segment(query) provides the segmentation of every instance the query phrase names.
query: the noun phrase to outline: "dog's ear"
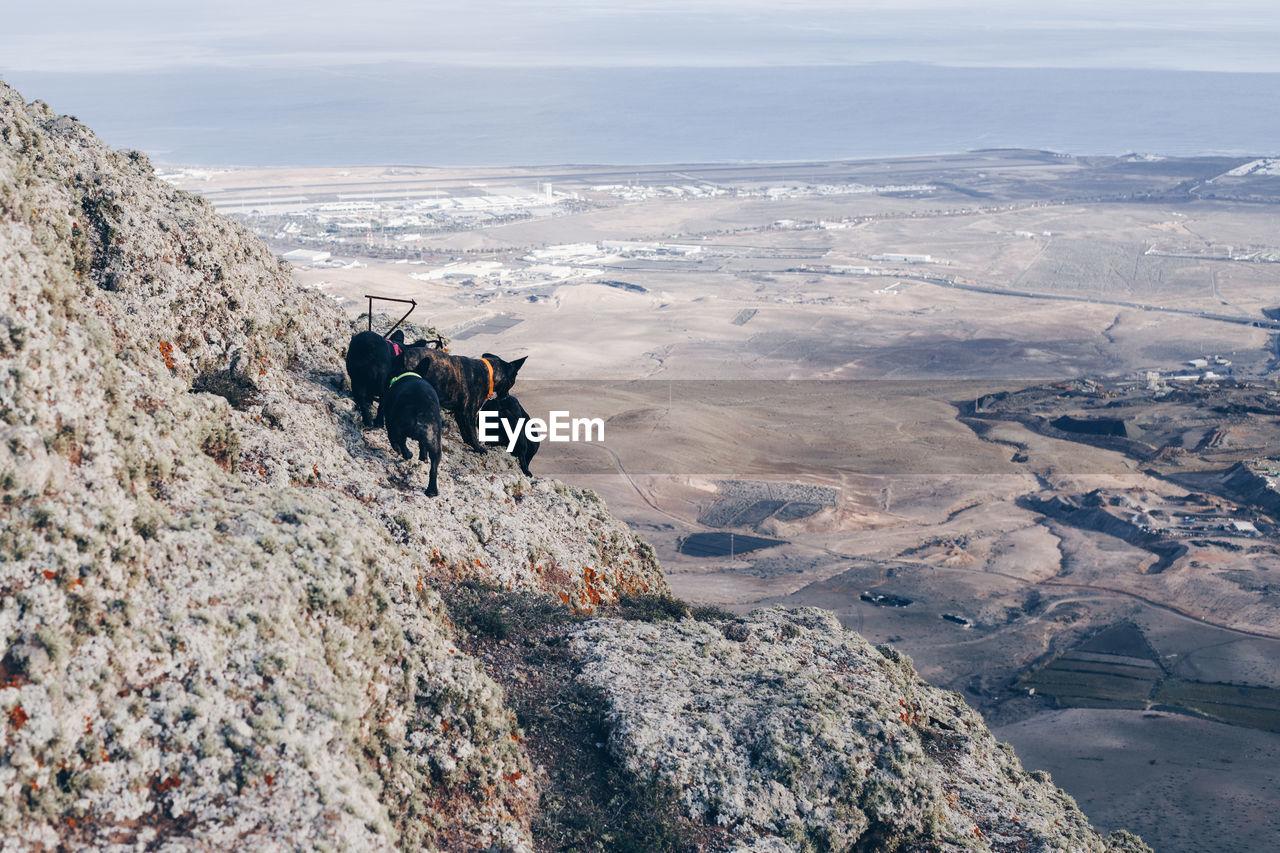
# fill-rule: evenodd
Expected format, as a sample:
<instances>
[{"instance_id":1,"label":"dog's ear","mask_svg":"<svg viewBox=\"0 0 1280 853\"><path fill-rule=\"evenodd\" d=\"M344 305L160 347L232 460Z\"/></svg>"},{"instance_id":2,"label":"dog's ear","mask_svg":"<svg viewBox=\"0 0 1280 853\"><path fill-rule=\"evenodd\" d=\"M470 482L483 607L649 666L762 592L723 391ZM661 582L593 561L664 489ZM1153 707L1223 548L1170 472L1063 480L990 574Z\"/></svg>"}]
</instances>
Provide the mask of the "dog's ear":
<instances>
[{"instance_id":1,"label":"dog's ear","mask_svg":"<svg viewBox=\"0 0 1280 853\"><path fill-rule=\"evenodd\" d=\"M402 344L404 343L404 334L403 330L397 330L392 333L388 339L397 343Z\"/></svg>"},{"instance_id":2,"label":"dog's ear","mask_svg":"<svg viewBox=\"0 0 1280 853\"><path fill-rule=\"evenodd\" d=\"M428 341L425 339L419 339L409 346L418 347L425 347L428 345Z\"/></svg>"},{"instance_id":3,"label":"dog's ear","mask_svg":"<svg viewBox=\"0 0 1280 853\"><path fill-rule=\"evenodd\" d=\"M501 365L508 371L511 377L514 377L528 356L523 357L513 362L508 362L495 354L486 352L480 357L494 363Z\"/></svg>"}]
</instances>

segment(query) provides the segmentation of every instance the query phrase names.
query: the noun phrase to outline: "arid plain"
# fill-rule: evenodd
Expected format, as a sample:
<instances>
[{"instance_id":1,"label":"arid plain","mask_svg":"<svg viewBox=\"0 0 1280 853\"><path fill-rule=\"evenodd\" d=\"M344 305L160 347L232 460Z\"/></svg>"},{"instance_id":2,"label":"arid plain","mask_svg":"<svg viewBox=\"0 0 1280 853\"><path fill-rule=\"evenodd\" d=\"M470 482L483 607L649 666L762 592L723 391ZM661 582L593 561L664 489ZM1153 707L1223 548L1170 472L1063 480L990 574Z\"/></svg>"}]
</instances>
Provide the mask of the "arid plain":
<instances>
[{"instance_id":1,"label":"arid plain","mask_svg":"<svg viewBox=\"0 0 1280 853\"><path fill-rule=\"evenodd\" d=\"M1235 850L1269 850L1280 828L1280 544L1262 473L1258 493L1241 491L1233 465L1280 456L1273 309L1280 307L1280 178L1273 162L1230 159L1073 158L1035 151L995 151L934 158L828 163L446 170L421 167L283 170L173 170L168 177L242 219L295 263L297 280L362 313L367 295L417 300L413 321L440 328L456 353L530 357L515 391L535 417L554 409L607 420L604 443L543 444L532 471L592 487L657 548L675 591L689 600L744 610L773 603L826 606L874 642L891 642L912 656L925 678L963 693L1031 766L1049 770L1101 828L1131 827L1159 850L1211 850L1229 828Z\"/></svg>"}]
</instances>

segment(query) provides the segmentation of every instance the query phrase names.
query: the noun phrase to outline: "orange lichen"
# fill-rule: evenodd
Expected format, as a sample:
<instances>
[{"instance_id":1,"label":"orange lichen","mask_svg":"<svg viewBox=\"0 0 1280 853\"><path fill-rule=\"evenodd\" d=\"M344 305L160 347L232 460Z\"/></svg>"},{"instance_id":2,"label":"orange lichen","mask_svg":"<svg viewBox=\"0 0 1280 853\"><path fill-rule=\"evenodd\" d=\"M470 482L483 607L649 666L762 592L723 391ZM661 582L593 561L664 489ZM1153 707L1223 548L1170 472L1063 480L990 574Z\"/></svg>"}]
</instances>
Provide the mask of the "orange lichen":
<instances>
[{"instance_id":1,"label":"orange lichen","mask_svg":"<svg viewBox=\"0 0 1280 853\"><path fill-rule=\"evenodd\" d=\"M616 593L608 584L608 579L606 575L598 575L593 567L588 566L584 570L582 590L578 593L572 605L576 612L590 614L598 604L616 601ZM566 598L562 592L562 601Z\"/></svg>"},{"instance_id":2,"label":"orange lichen","mask_svg":"<svg viewBox=\"0 0 1280 853\"><path fill-rule=\"evenodd\" d=\"M167 341L160 341L158 346L164 360L165 365L170 371L174 370L176 366L173 357L173 345Z\"/></svg>"},{"instance_id":3,"label":"orange lichen","mask_svg":"<svg viewBox=\"0 0 1280 853\"><path fill-rule=\"evenodd\" d=\"M157 793L161 793L179 787L182 782L176 777L171 775L166 778L153 783L153 787Z\"/></svg>"},{"instance_id":4,"label":"orange lichen","mask_svg":"<svg viewBox=\"0 0 1280 853\"><path fill-rule=\"evenodd\" d=\"M24 727L30 718L27 712L23 709L21 705L16 705L8 713L9 722L11 726L15 731L20 730Z\"/></svg>"}]
</instances>

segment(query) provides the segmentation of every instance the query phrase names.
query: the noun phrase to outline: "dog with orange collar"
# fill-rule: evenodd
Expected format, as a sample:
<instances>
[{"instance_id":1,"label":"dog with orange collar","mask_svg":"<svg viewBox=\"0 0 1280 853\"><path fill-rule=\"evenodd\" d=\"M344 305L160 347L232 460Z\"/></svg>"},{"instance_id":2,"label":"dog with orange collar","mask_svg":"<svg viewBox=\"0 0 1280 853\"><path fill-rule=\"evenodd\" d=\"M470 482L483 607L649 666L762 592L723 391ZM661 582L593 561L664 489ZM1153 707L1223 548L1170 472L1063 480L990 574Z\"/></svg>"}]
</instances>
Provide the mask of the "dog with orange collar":
<instances>
[{"instance_id":1,"label":"dog with orange collar","mask_svg":"<svg viewBox=\"0 0 1280 853\"><path fill-rule=\"evenodd\" d=\"M475 452L484 452L488 449L479 442L477 432L480 409L488 399L505 397L515 383L517 374L527 357L508 362L491 353L485 353L479 359L452 355L442 350L425 347L408 347L403 352L404 369L415 371L434 387L438 395L441 408L452 412L463 441Z\"/></svg>"}]
</instances>

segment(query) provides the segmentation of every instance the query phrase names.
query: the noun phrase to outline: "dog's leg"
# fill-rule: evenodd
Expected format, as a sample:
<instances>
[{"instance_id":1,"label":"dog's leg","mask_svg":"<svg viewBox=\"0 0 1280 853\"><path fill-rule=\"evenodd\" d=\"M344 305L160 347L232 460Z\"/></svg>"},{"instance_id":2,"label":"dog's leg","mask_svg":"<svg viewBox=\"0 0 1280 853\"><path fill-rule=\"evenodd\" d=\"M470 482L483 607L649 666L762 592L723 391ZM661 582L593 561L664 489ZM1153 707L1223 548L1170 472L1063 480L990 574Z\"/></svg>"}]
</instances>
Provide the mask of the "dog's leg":
<instances>
[{"instance_id":1,"label":"dog's leg","mask_svg":"<svg viewBox=\"0 0 1280 853\"><path fill-rule=\"evenodd\" d=\"M461 437L471 450L482 453L487 452L488 448L481 444L478 439L477 428L479 409L478 407L473 410L459 409L455 414L455 420L458 426Z\"/></svg>"},{"instance_id":2,"label":"dog's leg","mask_svg":"<svg viewBox=\"0 0 1280 853\"><path fill-rule=\"evenodd\" d=\"M404 459L411 459L413 455L408 448L406 442L406 436L390 423L388 423L387 428L389 442L392 448L401 455Z\"/></svg>"},{"instance_id":3,"label":"dog's leg","mask_svg":"<svg viewBox=\"0 0 1280 853\"><path fill-rule=\"evenodd\" d=\"M419 439L419 446L420 461L426 461L429 457L430 463L429 482L425 494L430 497L438 497L437 477L441 454L441 446L439 429L432 430L432 440Z\"/></svg>"},{"instance_id":4,"label":"dog's leg","mask_svg":"<svg viewBox=\"0 0 1280 853\"><path fill-rule=\"evenodd\" d=\"M524 435L520 435L514 447L513 454L517 461L520 469L526 476L532 477L529 467L529 463L536 451L536 445L528 440Z\"/></svg>"},{"instance_id":5,"label":"dog's leg","mask_svg":"<svg viewBox=\"0 0 1280 853\"><path fill-rule=\"evenodd\" d=\"M372 396L363 386L357 390L353 388L353 395L365 429L370 428L374 426L374 421L370 411L372 403Z\"/></svg>"}]
</instances>

